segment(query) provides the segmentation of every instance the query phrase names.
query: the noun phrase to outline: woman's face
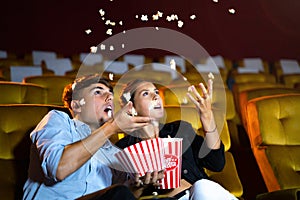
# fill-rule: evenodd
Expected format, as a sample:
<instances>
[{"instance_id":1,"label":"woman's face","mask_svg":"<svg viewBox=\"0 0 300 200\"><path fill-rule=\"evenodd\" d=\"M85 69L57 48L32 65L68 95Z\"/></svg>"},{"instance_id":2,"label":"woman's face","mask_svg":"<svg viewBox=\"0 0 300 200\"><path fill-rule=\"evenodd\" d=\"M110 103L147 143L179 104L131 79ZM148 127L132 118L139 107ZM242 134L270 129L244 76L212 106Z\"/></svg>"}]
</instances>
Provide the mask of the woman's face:
<instances>
[{"instance_id":1,"label":"woman's face","mask_svg":"<svg viewBox=\"0 0 300 200\"><path fill-rule=\"evenodd\" d=\"M150 82L142 82L137 88L134 97L134 106L136 111L139 116L149 116L153 118L158 119L162 118L164 114L164 111L161 97L159 96L159 92L157 88Z\"/></svg>"}]
</instances>

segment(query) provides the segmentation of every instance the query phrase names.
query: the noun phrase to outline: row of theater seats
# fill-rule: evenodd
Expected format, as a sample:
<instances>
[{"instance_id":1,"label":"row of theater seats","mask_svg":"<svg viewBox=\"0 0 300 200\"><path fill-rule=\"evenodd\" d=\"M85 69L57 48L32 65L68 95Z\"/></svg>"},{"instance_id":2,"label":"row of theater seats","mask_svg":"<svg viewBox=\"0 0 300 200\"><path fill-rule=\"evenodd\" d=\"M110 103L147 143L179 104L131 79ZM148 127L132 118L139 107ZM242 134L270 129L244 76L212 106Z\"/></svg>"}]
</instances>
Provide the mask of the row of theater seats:
<instances>
[{"instance_id":1,"label":"row of theater seats","mask_svg":"<svg viewBox=\"0 0 300 200\"><path fill-rule=\"evenodd\" d=\"M0 81L0 165L0 193L1 199L13 200L14 199L22 199L22 192L23 186L27 178L27 172L29 164L30 139L29 136L30 133L44 116L52 109L56 109L64 111L70 114L68 109L63 107L61 98L63 89L66 84L74 82L70 77L54 76L43 76L41 77L29 77L25 78L23 83L4 81Z\"/></svg>"},{"instance_id":2,"label":"row of theater seats","mask_svg":"<svg viewBox=\"0 0 300 200\"><path fill-rule=\"evenodd\" d=\"M258 200L269 199L290 199L294 200L300 198L300 153L300 148L299 144L300 138L299 134L300 130L299 122L300 116L300 89L296 87L295 83L299 82L299 75L294 74L284 77L283 82L281 83L276 82L273 76L257 74L236 74L232 89L237 113L235 122L243 127L250 142L251 148L268 191L269 192L257 196Z\"/></svg>"},{"instance_id":3,"label":"row of theater seats","mask_svg":"<svg viewBox=\"0 0 300 200\"><path fill-rule=\"evenodd\" d=\"M127 78L139 76L143 77L143 73L135 72L140 70L142 64L145 64L150 67L161 73L160 77L163 77L164 82L168 84L173 81L177 72L179 76L187 79L190 83L194 84L201 80L204 74L212 70L213 73L219 73L226 84L231 81L232 76L236 74L249 73L255 74L272 75L277 83L285 83L285 76L293 75L292 70L296 73L300 73L300 68L297 60L291 60L283 59L273 62L268 62L260 58L247 58L236 60L231 60L220 55L212 56L205 58L190 59L174 55L167 55L156 58L149 57L142 55L126 54L113 61L106 58L100 54L91 54L87 53L74 55L70 58L66 58L53 52L32 51L32 54L27 55L22 59L7 57L7 59L0 59L0 68L4 79L10 80L10 66L37 66L41 67L43 75L65 75L75 77L79 74L82 74L106 71L114 74L114 81L118 81L118 79L128 72L138 74L128 76ZM176 61L176 70L167 69L172 58ZM293 77L294 81L290 84L299 83L299 78ZM150 74L156 80L158 78L156 74L151 74L148 69L146 72ZM215 72L214 68L218 68L219 72ZM162 64L167 68L163 69ZM63 72L59 70L66 70ZM290 77L286 79L293 79Z\"/></svg>"},{"instance_id":4,"label":"row of theater seats","mask_svg":"<svg viewBox=\"0 0 300 200\"><path fill-rule=\"evenodd\" d=\"M233 88L239 88L232 91L225 86L221 87L216 85L213 98L214 100L213 104L219 122L222 122L221 136L226 148L226 159L227 163L223 172L219 173L214 173L208 172L213 179L220 183L236 196L242 198L243 190L235 164L235 162L230 150L232 139L235 143L239 143L239 134L236 129L235 123L240 122L246 128L250 141L258 141L249 132L246 124L252 124L246 116L252 116L251 112L246 109L249 102L258 97L284 93L286 95L290 93L300 93L297 89L281 85L277 88L278 84L272 78L270 82L265 78L261 78L261 74L257 75L257 80L253 74L247 76L243 74L244 78L237 76ZM28 138L29 130L33 128L45 113L45 108L50 109L56 108L63 109L61 99L62 88L67 84L73 81L73 78L64 76L59 77L53 76L48 80L46 75L42 79L46 85L41 82L29 83L21 83L1 82L6 84L10 83L18 88L14 93L12 88L0 89L7 92L1 93L3 102L4 109L2 112L4 117L7 112L13 114L5 120L12 120L11 126L5 125L1 125L1 134L2 138L0 142L10 145L12 139L17 131L14 131L18 124L23 124L28 120L24 116L28 117L30 112L25 110L19 115L16 114L22 111L15 112L9 110L18 110L21 105L26 107L28 103L33 105L29 109L30 111L33 106L42 107L41 113L36 113L33 118L38 117L32 122L27 122L33 126L25 126L23 130L17 134L19 139L17 143ZM174 84L169 86L163 85L159 85L160 92L166 109L166 121L172 121L178 119L188 120L201 135L201 124L196 112L191 103L185 96L189 84ZM15 186L20 182L15 182L17 176L15 172L21 172L17 170L12 172L13 175L7 177L4 173L0 176L3 178L3 183L10 183L5 185ZM15 165L15 162L19 162L20 157L8 157L2 156L0 162L8 161L13 163L9 165L3 164L2 167ZM117 99L119 93L124 83L115 83L116 105L119 110ZM48 101L50 86L58 95L55 101ZM9 148L2 149L3 151L18 152L16 143ZM264 144L257 149L265 149ZM16 109L11 103L18 104ZM152 77L143 77L152 81ZM257 159L259 165L261 159ZM64 81L57 81L64 78ZM296 107L295 112L299 113ZM300 137L295 134L293 137ZM268 186L267 179L264 179ZM117 140L119 137L111 139ZM15 100L8 99L13 97ZM0 173L5 172L6 168ZM251 145L256 143L251 142ZM15 170L15 167L10 168ZM264 170L264 167L259 168ZM262 121L266 119L262 118ZM18 186L20 190L20 184ZM40 109L39 107L36 112Z\"/></svg>"},{"instance_id":5,"label":"row of theater seats","mask_svg":"<svg viewBox=\"0 0 300 200\"><path fill-rule=\"evenodd\" d=\"M21 194L21 187L25 179L28 159L29 143L29 133L47 112L52 109L60 109L67 111L58 101L61 101L62 88L67 84L74 80L69 77L44 76L42 77L26 77L23 83L4 82L0 82L1 91L8 91L0 94L3 95L0 113L9 113L8 115L2 114L6 120L1 126L1 142L6 144L1 146L2 150L1 162L6 163L0 166L5 168L1 172L1 179L6 192L11 191L9 196L12 197L17 194ZM237 197L241 197L243 193L243 188L240 180L238 174L233 156L230 151L231 143L231 134L238 134L231 132L228 127L228 122L234 118L235 112L233 97L230 90L227 89L222 92L228 98L227 102L230 106L227 107L227 112L221 109L217 116L220 123L220 130L222 139L225 145L226 153L226 166L223 172L219 173L208 172L213 180L219 182ZM166 118L162 120L169 122L178 119L183 119L190 122L198 133L201 134L201 124L197 112L189 101L183 106L179 104L177 98L177 103L172 103L168 97L172 97L171 93L175 91L175 95L183 95L187 90L187 86L178 85L178 91L173 84L174 88L170 87L162 86L160 88L166 109ZM116 103L116 109L119 109L117 100L123 84L121 83L115 85ZM22 162L22 170L13 165L17 162ZM217 106L226 103L226 102L213 102ZM53 96L59 96L55 100L48 97L52 94ZM114 141L120 139L113 137ZM53 95L55 90L57 95ZM8 166L11 170L7 171Z\"/></svg>"},{"instance_id":6,"label":"row of theater seats","mask_svg":"<svg viewBox=\"0 0 300 200\"><path fill-rule=\"evenodd\" d=\"M260 97L254 98L248 101L245 106L245 120L247 127L247 132L250 142L252 151L254 155L263 178L268 190L268 193L258 195L257 199L261 200L266 199L287 199L296 200L300 198L300 138L299 134L300 130L299 122L300 116L300 94L298 90L293 93L284 91L280 88L278 94L274 94L266 93Z\"/></svg>"}]
</instances>

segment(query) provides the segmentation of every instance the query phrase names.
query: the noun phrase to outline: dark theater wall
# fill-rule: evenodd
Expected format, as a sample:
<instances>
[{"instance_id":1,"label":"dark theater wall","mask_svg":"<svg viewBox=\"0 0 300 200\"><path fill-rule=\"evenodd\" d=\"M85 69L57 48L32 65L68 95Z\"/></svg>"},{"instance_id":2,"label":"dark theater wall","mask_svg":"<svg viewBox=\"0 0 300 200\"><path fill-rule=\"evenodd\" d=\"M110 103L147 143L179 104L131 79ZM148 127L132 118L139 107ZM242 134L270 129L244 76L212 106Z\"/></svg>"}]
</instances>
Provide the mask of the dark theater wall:
<instances>
[{"instance_id":1,"label":"dark theater wall","mask_svg":"<svg viewBox=\"0 0 300 200\"><path fill-rule=\"evenodd\" d=\"M0 2L0 49L6 50L20 54L28 53L34 50L46 50L55 51L64 55L69 56L76 53L89 51L89 47L100 43L109 37L106 33L107 28L98 11L102 8L105 12L105 18L118 22L122 20L124 26L117 26L113 28L114 34L130 29L148 26L158 26L177 30L193 38L199 43L212 55L220 54L231 59L237 59L245 57L260 57L270 61L282 58L293 58L300 59L300 0L220 0L216 3L212 0L187 0L183 1L165 0L158 1L150 0L83 0L79 1L53 0L45 0L41 1L33 0L22 1L12 0ZM169 22L165 21L166 15L176 14L185 23L180 29L175 22ZM163 18L157 21L152 21L151 16L158 11L163 12ZM150 21L144 22L135 18L135 14L140 16L147 13ZM232 7L237 11L233 15L227 11ZM193 14L197 15L195 21L188 18ZM92 33L86 34L85 29L91 29Z\"/></svg>"}]
</instances>

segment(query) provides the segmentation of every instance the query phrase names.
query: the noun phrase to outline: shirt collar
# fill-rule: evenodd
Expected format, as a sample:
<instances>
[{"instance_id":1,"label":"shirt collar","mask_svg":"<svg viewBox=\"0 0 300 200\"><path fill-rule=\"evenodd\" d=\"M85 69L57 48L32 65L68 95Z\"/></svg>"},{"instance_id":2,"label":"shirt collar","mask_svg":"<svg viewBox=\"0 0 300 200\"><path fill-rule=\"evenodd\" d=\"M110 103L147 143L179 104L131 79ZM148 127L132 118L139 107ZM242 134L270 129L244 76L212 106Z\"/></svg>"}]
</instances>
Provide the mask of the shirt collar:
<instances>
[{"instance_id":1,"label":"shirt collar","mask_svg":"<svg viewBox=\"0 0 300 200\"><path fill-rule=\"evenodd\" d=\"M91 130L89 126L85 123L77 119L73 119L75 126L82 139L90 135L91 134ZM112 144L109 139L106 139L106 140L102 147L100 148L108 149L106 148L111 148L112 146Z\"/></svg>"}]
</instances>

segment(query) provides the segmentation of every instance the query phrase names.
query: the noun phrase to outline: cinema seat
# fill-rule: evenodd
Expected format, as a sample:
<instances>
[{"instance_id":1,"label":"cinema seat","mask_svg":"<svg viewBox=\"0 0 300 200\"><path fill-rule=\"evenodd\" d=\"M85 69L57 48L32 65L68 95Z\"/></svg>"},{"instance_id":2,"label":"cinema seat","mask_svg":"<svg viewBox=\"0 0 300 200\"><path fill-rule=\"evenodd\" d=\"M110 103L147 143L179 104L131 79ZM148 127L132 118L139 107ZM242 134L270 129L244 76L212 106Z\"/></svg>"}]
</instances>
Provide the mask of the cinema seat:
<instances>
[{"instance_id":1,"label":"cinema seat","mask_svg":"<svg viewBox=\"0 0 300 200\"><path fill-rule=\"evenodd\" d=\"M286 75L282 75L282 82L285 86L286 84L286 87L291 88L296 88L296 85L300 83L300 74L288 74Z\"/></svg>"},{"instance_id":2,"label":"cinema seat","mask_svg":"<svg viewBox=\"0 0 300 200\"><path fill-rule=\"evenodd\" d=\"M63 91L65 86L74 81L74 78L66 76L58 76L52 75L48 76L44 75L42 76L35 76L25 77L23 80L24 83L31 83L39 85L43 87L47 90L47 95L46 104L58 105L62 106L63 104L62 97Z\"/></svg>"},{"instance_id":3,"label":"cinema seat","mask_svg":"<svg viewBox=\"0 0 300 200\"><path fill-rule=\"evenodd\" d=\"M27 172L29 164L29 155L31 142L29 135L46 113L52 109L57 109L69 112L65 108L39 104L2 104L0 107L0 194L2 200L10 200L21 199L23 194L22 189L27 177Z\"/></svg>"},{"instance_id":4,"label":"cinema seat","mask_svg":"<svg viewBox=\"0 0 300 200\"><path fill-rule=\"evenodd\" d=\"M241 119L243 125L246 131L247 131L246 111L246 106L249 100L260 97L265 96L280 94L296 93L300 93L300 89L297 90L292 88L286 88L278 87L280 88L273 87L275 88L263 88L251 89L239 92L239 107Z\"/></svg>"},{"instance_id":5,"label":"cinema seat","mask_svg":"<svg viewBox=\"0 0 300 200\"><path fill-rule=\"evenodd\" d=\"M28 104L42 104L46 103L46 98L47 92L46 94L46 89L36 84L27 83L23 83L6 81L0 81L0 92L1 90L0 97L0 104L23 104L21 103Z\"/></svg>"},{"instance_id":6,"label":"cinema seat","mask_svg":"<svg viewBox=\"0 0 300 200\"><path fill-rule=\"evenodd\" d=\"M215 114L215 118L217 122L224 122L220 136L223 143L225 147L226 164L222 172L212 172L207 169L207 173L211 179L217 182L237 197L242 197L243 193L243 187L239 178L234 159L232 153L229 151L231 146L231 142L230 135L227 123L224 114L216 112ZM191 123L196 132L203 135L202 126L200 121L199 116L194 106L165 106L165 118L162 119L162 122L169 122L182 119Z\"/></svg>"},{"instance_id":7,"label":"cinema seat","mask_svg":"<svg viewBox=\"0 0 300 200\"><path fill-rule=\"evenodd\" d=\"M247 117L248 131L251 147L261 173L268 190L268 192L272 192L282 190L300 188L300 128L299 124L300 114L300 94L280 94L253 99L247 103Z\"/></svg>"}]
</instances>

